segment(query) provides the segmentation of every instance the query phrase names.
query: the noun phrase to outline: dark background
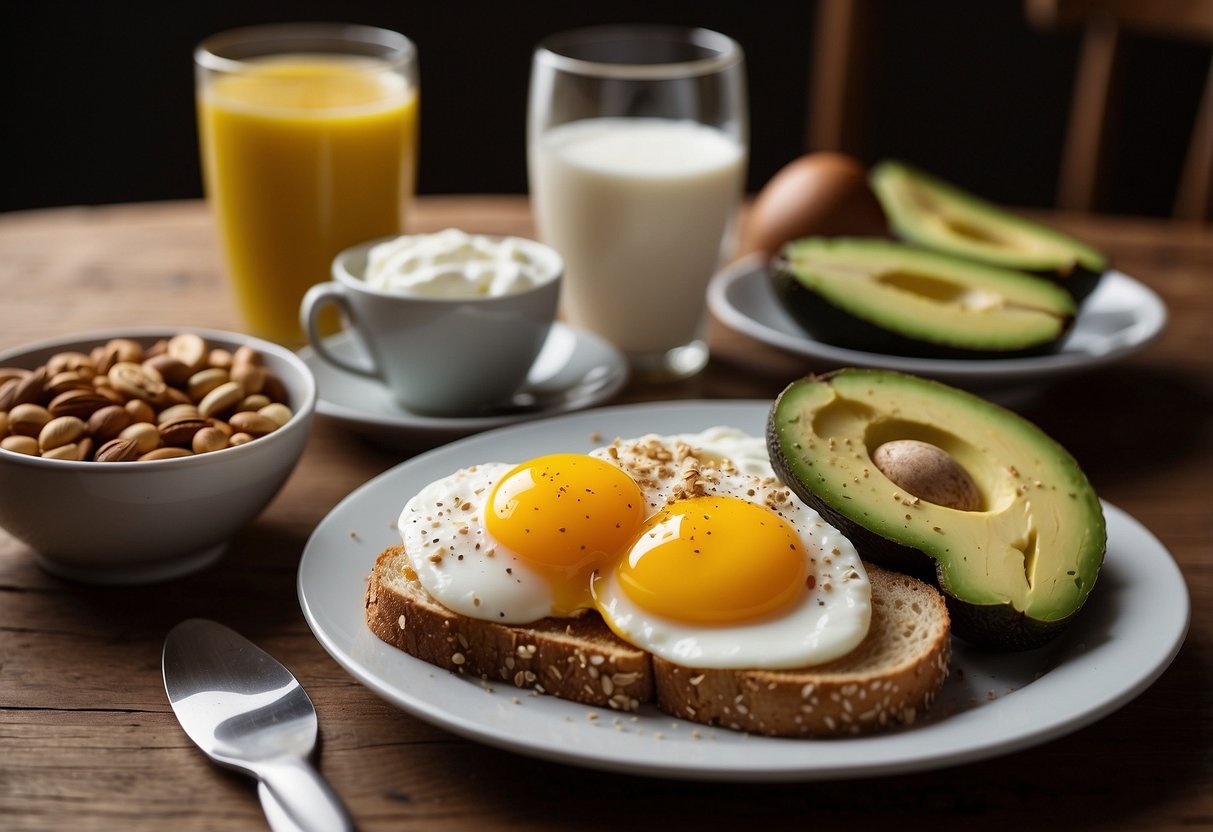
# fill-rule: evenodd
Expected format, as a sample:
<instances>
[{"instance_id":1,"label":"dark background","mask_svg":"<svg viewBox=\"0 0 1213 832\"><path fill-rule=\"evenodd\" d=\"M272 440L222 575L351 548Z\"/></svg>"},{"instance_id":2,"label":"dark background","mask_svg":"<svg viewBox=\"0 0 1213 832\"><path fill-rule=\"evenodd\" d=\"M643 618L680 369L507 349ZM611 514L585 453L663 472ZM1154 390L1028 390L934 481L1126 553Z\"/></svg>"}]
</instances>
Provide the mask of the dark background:
<instances>
[{"instance_id":1,"label":"dark background","mask_svg":"<svg viewBox=\"0 0 1213 832\"><path fill-rule=\"evenodd\" d=\"M645 0L500 2L370 0L247 3L83 3L7 2L0 9L0 66L7 116L0 125L0 156L4 161L0 210L201 196L193 103L192 47L210 33L241 25L292 20L338 20L384 26L408 34L419 47L422 86L419 188L420 193L526 192L524 125L531 47L545 34L594 23L647 21L707 26L737 38L747 53L751 107L750 190L756 190L782 165L804 151L816 3ZM1041 32L1028 25L1020 0L885 0L872 24L873 47L865 58L872 82L864 103L868 118L861 158L866 164L887 157L900 157L1008 205L1047 206L1052 203L1079 42L1078 32ZM1116 151L1105 210L1116 214L1168 215L1209 58L1209 47L1137 36L1127 44L1125 92L1118 102Z\"/></svg>"}]
</instances>

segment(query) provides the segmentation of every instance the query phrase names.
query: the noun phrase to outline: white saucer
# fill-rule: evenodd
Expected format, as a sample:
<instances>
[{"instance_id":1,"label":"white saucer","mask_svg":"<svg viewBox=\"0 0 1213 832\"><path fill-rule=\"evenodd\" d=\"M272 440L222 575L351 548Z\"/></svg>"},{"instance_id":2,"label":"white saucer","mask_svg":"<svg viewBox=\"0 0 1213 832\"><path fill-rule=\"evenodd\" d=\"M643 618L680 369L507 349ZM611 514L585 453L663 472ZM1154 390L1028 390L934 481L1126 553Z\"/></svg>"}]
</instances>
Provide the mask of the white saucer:
<instances>
[{"instance_id":1,"label":"white saucer","mask_svg":"<svg viewBox=\"0 0 1213 832\"><path fill-rule=\"evenodd\" d=\"M316 377L318 393L316 412L354 431L380 441L411 446L434 443L517 422L589 408L609 400L625 386L630 372L625 358L616 348L592 333L556 322L525 383L511 402L501 408L480 414L457 417L438 417L411 412L396 402L384 384L347 372L324 361L308 346L298 352ZM345 331L329 337L325 346L341 356L356 362L363 353L357 337Z\"/></svg>"},{"instance_id":2,"label":"white saucer","mask_svg":"<svg viewBox=\"0 0 1213 832\"><path fill-rule=\"evenodd\" d=\"M783 308L770 286L766 266L756 257L739 260L714 276L708 290L709 309L722 323L754 339L811 360L816 369L833 369L846 366L883 368L925 376L964 387L989 389L1042 381L1113 363L1145 348L1164 330L1168 311L1159 296L1141 282L1115 270L1105 274L1095 292L1085 301L1071 332L1056 353L1025 358L963 359L923 359L873 353L832 346L811 338Z\"/></svg>"}]
</instances>

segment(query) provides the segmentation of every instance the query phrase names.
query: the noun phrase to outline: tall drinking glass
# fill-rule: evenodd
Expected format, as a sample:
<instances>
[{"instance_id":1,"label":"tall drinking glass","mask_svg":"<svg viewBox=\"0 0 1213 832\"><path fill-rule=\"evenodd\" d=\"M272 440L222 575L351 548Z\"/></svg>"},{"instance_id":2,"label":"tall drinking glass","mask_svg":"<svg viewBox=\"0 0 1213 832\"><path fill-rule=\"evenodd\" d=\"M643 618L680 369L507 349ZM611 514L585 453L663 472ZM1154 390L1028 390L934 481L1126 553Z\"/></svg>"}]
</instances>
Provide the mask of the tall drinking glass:
<instances>
[{"instance_id":1,"label":"tall drinking glass","mask_svg":"<svg viewBox=\"0 0 1213 832\"><path fill-rule=\"evenodd\" d=\"M540 237L563 255L566 265L564 309L571 322L601 334L627 354L637 377L649 379L681 378L696 373L707 363L705 290L731 239L747 161L748 123L743 52L734 40L709 30L651 26L606 26L571 31L543 40L534 51L528 110L528 166L530 189Z\"/></svg>"},{"instance_id":2,"label":"tall drinking glass","mask_svg":"<svg viewBox=\"0 0 1213 832\"><path fill-rule=\"evenodd\" d=\"M327 280L333 256L355 243L401 232L415 177L418 88L416 51L411 41L398 33L370 27L339 24L282 24L239 29L210 37L195 50L196 84L201 154L207 194L213 207L235 296L248 328L255 334L293 347L305 343L298 316L301 298L310 285Z\"/></svg>"}]
</instances>

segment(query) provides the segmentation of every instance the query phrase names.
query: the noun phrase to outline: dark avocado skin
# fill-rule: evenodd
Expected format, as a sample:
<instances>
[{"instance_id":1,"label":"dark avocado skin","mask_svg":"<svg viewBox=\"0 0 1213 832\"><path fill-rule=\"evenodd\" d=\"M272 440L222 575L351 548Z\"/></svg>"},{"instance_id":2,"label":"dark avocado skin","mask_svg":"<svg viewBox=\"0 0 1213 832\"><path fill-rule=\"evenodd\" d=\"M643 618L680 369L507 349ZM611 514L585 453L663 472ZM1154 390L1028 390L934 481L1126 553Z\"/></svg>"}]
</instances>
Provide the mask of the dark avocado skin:
<instances>
[{"instance_id":1,"label":"dark avocado skin","mask_svg":"<svg viewBox=\"0 0 1213 832\"><path fill-rule=\"evenodd\" d=\"M896 332L863 319L835 306L823 297L805 287L795 276L782 258L776 258L768 273L771 286L782 306L807 333L820 342L854 350L907 357L941 359L986 360L993 358L1015 358L1044 355L1056 352L1065 338L1019 349L1003 350L969 349L907 337ZM1072 322L1068 322L1065 329L1067 333Z\"/></svg>"},{"instance_id":2,"label":"dark avocado skin","mask_svg":"<svg viewBox=\"0 0 1213 832\"><path fill-rule=\"evenodd\" d=\"M1082 267L1076 267L1069 275L1060 275L1055 272L1028 272L1054 281L1067 291L1074 299L1076 307L1080 307L1085 300L1093 293L1106 272L1100 271L1096 272Z\"/></svg>"},{"instance_id":3,"label":"dark avocado skin","mask_svg":"<svg viewBox=\"0 0 1213 832\"><path fill-rule=\"evenodd\" d=\"M951 618L952 633L975 646L998 651L1024 651L1042 646L1056 637L1079 610L1062 619L1051 621L1034 620L1013 609L1010 605L978 605L956 598L940 581L941 572L934 558L917 549L903 545L871 531L836 511L795 475L780 439L777 423L781 394L770 410L766 434L768 453L776 476L805 503L850 540L862 558L884 567L916 577L935 586L944 598ZM825 381L834 373L826 373L812 378Z\"/></svg>"}]
</instances>

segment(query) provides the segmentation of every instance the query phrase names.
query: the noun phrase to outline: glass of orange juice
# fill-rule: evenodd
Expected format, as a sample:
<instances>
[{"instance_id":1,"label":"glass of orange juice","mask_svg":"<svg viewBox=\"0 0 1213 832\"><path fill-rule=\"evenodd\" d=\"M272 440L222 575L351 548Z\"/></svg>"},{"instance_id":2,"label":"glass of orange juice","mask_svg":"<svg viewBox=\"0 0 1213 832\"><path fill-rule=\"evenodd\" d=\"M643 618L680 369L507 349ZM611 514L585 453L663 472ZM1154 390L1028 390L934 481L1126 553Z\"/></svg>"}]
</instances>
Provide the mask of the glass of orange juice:
<instances>
[{"instance_id":1,"label":"glass of orange juice","mask_svg":"<svg viewBox=\"0 0 1213 832\"><path fill-rule=\"evenodd\" d=\"M310 285L327 280L334 255L356 243L402 232L416 171L418 88L416 48L407 37L389 30L345 24L281 24L249 27L211 36L195 50L197 101L201 157L207 195L213 207L237 304L251 333L293 347L306 342L299 321L300 300Z\"/></svg>"}]
</instances>

